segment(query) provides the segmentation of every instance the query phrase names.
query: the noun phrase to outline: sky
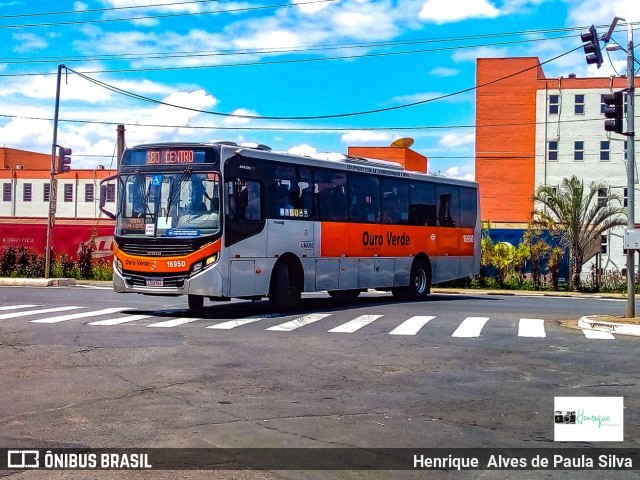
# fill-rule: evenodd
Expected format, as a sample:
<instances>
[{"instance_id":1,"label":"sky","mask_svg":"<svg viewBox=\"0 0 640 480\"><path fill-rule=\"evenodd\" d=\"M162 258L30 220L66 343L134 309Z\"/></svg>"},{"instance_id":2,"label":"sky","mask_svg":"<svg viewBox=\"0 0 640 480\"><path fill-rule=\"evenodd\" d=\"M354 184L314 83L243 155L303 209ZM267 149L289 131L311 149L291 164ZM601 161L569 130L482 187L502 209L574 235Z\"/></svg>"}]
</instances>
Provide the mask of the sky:
<instances>
[{"instance_id":1,"label":"sky","mask_svg":"<svg viewBox=\"0 0 640 480\"><path fill-rule=\"evenodd\" d=\"M429 172L460 178L474 179L475 68L477 58L531 56L540 58L546 77L575 75L607 77L627 72L625 52L609 52L601 69L586 64L580 34L594 24L602 36L616 16L640 22L640 3L636 0L231 0L0 0L0 146L44 153L52 152L58 65L62 65L57 144L72 149L73 168L115 167L116 125L125 124L127 147L145 143L176 141L203 142L220 140L264 143L276 151L304 154L346 153L348 146L386 146L398 138L414 138L412 149L428 157ZM626 46L625 21L620 21L613 38Z\"/></svg>"}]
</instances>

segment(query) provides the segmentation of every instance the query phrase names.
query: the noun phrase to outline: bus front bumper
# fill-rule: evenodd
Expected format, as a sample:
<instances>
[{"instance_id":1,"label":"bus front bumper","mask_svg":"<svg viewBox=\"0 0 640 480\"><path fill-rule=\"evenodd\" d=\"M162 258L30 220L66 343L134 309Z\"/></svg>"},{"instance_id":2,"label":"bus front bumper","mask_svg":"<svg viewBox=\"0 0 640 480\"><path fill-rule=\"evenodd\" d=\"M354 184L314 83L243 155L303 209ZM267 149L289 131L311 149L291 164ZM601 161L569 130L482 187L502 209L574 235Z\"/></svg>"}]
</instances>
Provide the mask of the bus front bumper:
<instances>
[{"instance_id":1,"label":"bus front bumper","mask_svg":"<svg viewBox=\"0 0 640 480\"><path fill-rule=\"evenodd\" d=\"M213 266L208 268L197 274L191 276L178 278L174 277L158 278L159 277L147 278L138 274L120 273L114 265L113 274L113 281L114 291L120 293L138 293L142 294L164 296L195 295L211 297L223 297L223 287L222 276L218 270ZM149 283L161 283L161 285L149 285Z\"/></svg>"}]
</instances>

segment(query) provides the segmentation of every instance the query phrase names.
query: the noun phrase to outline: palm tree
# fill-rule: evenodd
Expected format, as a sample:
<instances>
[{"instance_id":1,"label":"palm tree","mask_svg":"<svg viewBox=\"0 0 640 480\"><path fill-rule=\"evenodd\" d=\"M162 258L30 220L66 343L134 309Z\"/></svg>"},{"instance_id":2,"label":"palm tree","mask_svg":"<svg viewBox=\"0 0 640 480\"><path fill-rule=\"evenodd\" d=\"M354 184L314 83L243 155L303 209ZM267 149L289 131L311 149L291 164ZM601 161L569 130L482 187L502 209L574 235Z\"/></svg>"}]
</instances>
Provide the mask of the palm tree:
<instances>
[{"instance_id":1,"label":"palm tree","mask_svg":"<svg viewBox=\"0 0 640 480\"><path fill-rule=\"evenodd\" d=\"M533 197L534 202L538 202L543 207L534 209L534 216L545 225L554 234L559 236L561 245L569 250L570 256L570 271L574 289L578 289L580 285L580 276L584 260L585 252L594 241L600 242L600 235L613 227L626 225L626 208L622 206L619 195L610 192L607 184L600 182L592 182L585 190L584 181L573 176L565 179L558 188L546 185L538 187Z\"/></svg>"}]
</instances>

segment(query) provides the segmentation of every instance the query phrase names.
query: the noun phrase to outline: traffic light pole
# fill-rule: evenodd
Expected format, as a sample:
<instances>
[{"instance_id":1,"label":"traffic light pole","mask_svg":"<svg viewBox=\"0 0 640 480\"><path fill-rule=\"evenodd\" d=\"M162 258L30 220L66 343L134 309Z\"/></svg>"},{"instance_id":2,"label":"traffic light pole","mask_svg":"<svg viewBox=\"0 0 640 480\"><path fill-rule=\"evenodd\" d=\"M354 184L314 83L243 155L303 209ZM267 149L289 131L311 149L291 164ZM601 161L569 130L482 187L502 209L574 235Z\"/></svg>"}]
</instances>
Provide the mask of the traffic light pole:
<instances>
[{"instance_id":1,"label":"traffic light pole","mask_svg":"<svg viewBox=\"0 0 640 480\"><path fill-rule=\"evenodd\" d=\"M52 230L55 219L55 213L57 198L57 191L53 191L57 188L55 176L55 163L57 143L57 134L59 107L61 76L62 69L64 65L58 65L54 118L53 134L50 173L49 205L47 223L45 258L45 269L44 276L47 280L50 276L51 256Z\"/></svg>"},{"instance_id":2,"label":"traffic light pole","mask_svg":"<svg viewBox=\"0 0 640 480\"><path fill-rule=\"evenodd\" d=\"M627 61L627 174L627 198L628 212L627 210L628 223L627 228L631 231L635 229L635 158L634 102L634 80L635 62L633 47L633 32L631 22L625 22L627 31L628 42ZM635 317L635 250L627 248L627 291L628 295L627 304L627 317Z\"/></svg>"}]
</instances>

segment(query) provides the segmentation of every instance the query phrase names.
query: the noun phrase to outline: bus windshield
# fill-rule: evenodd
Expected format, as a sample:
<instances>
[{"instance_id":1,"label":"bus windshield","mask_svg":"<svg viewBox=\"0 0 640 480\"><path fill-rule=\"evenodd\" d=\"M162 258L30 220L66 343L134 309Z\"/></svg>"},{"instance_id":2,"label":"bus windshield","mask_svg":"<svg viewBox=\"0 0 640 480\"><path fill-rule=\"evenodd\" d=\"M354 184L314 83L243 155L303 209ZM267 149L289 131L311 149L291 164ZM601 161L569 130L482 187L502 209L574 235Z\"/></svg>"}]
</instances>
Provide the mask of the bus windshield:
<instances>
[{"instance_id":1,"label":"bus windshield","mask_svg":"<svg viewBox=\"0 0 640 480\"><path fill-rule=\"evenodd\" d=\"M119 179L120 193L116 229L116 235L166 237L190 237L214 234L220 232L220 174L214 172L198 173L187 169L183 171L165 172L153 172L122 174Z\"/></svg>"}]
</instances>

